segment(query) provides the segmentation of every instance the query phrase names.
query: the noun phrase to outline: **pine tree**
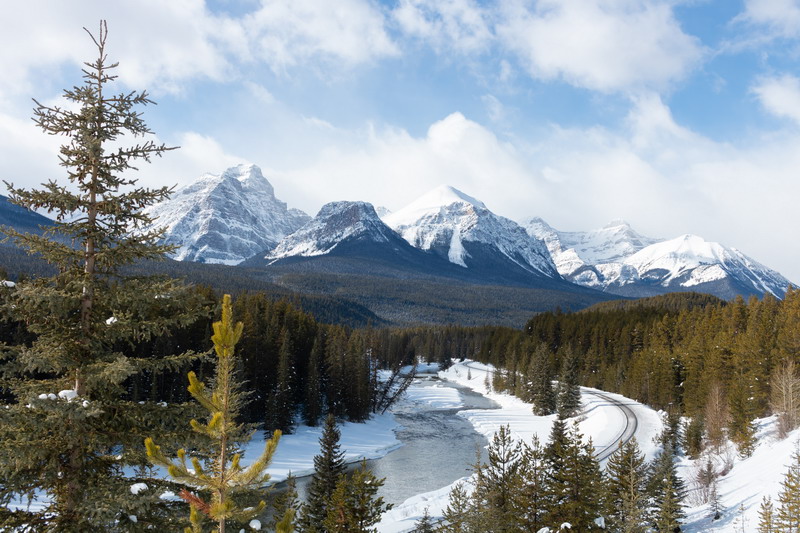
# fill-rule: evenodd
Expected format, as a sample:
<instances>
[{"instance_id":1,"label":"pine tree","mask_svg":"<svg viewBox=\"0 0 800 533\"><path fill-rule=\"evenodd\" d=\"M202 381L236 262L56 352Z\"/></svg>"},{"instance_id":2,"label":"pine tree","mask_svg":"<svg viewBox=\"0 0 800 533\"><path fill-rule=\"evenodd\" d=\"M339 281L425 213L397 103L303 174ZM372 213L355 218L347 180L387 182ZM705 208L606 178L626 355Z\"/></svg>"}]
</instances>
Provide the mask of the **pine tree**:
<instances>
[{"instance_id":1,"label":"pine tree","mask_svg":"<svg viewBox=\"0 0 800 533\"><path fill-rule=\"evenodd\" d=\"M704 423L701 415L698 414L692 417L685 426L683 444L688 456L693 459L697 459L703 450L703 445Z\"/></svg>"},{"instance_id":2,"label":"pine tree","mask_svg":"<svg viewBox=\"0 0 800 533\"><path fill-rule=\"evenodd\" d=\"M776 513L775 520L775 526L778 531L789 533L795 533L800 532L800 451L796 451L792 457L792 462L789 467L781 484L782 488L778 497L779 506Z\"/></svg>"},{"instance_id":3,"label":"pine tree","mask_svg":"<svg viewBox=\"0 0 800 533\"><path fill-rule=\"evenodd\" d=\"M285 433L292 433L294 424L294 414L295 408L293 384L294 380L294 374L293 349L291 337L288 328L284 327L281 333L282 340L278 355L279 359L278 364L276 380L275 397L275 406L277 419L277 423L276 427Z\"/></svg>"},{"instance_id":4,"label":"pine tree","mask_svg":"<svg viewBox=\"0 0 800 533\"><path fill-rule=\"evenodd\" d=\"M709 511L709 515L712 520L719 520L722 516L723 509L721 499L718 492L718 487L717 476L715 475L712 479L711 484L709 487L709 496L708 501Z\"/></svg>"},{"instance_id":5,"label":"pine tree","mask_svg":"<svg viewBox=\"0 0 800 533\"><path fill-rule=\"evenodd\" d=\"M293 519L297 512L299 505L297 488L296 487L296 479L291 473L287 476L286 483L286 489L273 500L272 505L272 518L269 525L269 530L278 532L281 527L286 528L286 517Z\"/></svg>"},{"instance_id":6,"label":"pine tree","mask_svg":"<svg viewBox=\"0 0 800 533\"><path fill-rule=\"evenodd\" d=\"M316 337L314 342L308 363L308 367L306 380L305 401L303 407L303 417L305 424L312 427L318 424L323 412L323 389L321 379L320 366L324 353L324 337L321 330Z\"/></svg>"},{"instance_id":7,"label":"pine tree","mask_svg":"<svg viewBox=\"0 0 800 533\"><path fill-rule=\"evenodd\" d=\"M608 523L610 527L622 533L644 533L647 529L645 489L646 479L646 465L644 457L639 448L635 438L624 444L620 443L618 449L609 459L607 466L607 501L609 509Z\"/></svg>"},{"instance_id":8,"label":"pine tree","mask_svg":"<svg viewBox=\"0 0 800 533\"><path fill-rule=\"evenodd\" d=\"M592 531L599 528L594 521L600 517L603 508L602 493L603 478L591 442L585 443L575 427L565 430L562 437L559 431L553 430L554 436L545 449L549 477L547 481L548 511L545 521L552 527L567 522L578 531Z\"/></svg>"},{"instance_id":9,"label":"pine tree","mask_svg":"<svg viewBox=\"0 0 800 533\"><path fill-rule=\"evenodd\" d=\"M414 529L414 533L434 533L435 529L435 524L429 513L429 508L425 507L423 514L415 523Z\"/></svg>"},{"instance_id":10,"label":"pine tree","mask_svg":"<svg viewBox=\"0 0 800 533\"><path fill-rule=\"evenodd\" d=\"M667 444L651 465L647 486L647 494L650 501L651 521L658 532L673 532L680 531L680 523L684 516L682 502L685 492L683 481L679 478L675 465L673 451Z\"/></svg>"},{"instance_id":11,"label":"pine tree","mask_svg":"<svg viewBox=\"0 0 800 533\"><path fill-rule=\"evenodd\" d=\"M758 533L778 533L776 527L775 515L772 501L769 496L764 496L759 508L759 520Z\"/></svg>"},{"instance_id":12,"label":"pine tree","mask_svg":"<svg viewBox=\"0 0 800 533\"><path fill-rule=\"evenodd\" d=\"M386 504L382 497L376 496L385 479L379 479L368 469L364 460L359 468L350 476L341 475L335 489L328 504L327 513L322 525L328 533L372 533L377 531L373 526L379 522L382 514L392 508L392 504Z\"/></svg>"},{"instance_id":13,"label":"pine tree","mask_svg":"<svg viewBox=\"0 0 800 533\"><path fill-rule=\"evenodd\" d=\"M298 530L307 533L316 532L323 533L327 531L322 525L328 513L328 505L339 481L345 470L344 453L340 451L340 432L336 426L336 421L334 415L328 414L320 440L321 453L314 457L314 473L308 488L306 502L302 505L298 522Z\"/></svg>"},{"instance_id":14,"label":"pine tree","mask_svg":"<svg viewBox=\"0 0 800 533\"><path fill-rule=\"evenodd\" d=\"M562 366L559 378L557 402L557 407L559 414L562 418L567 418L575 415L581 406L581 397L579 383L579 361L578 356L571 347L566 347L562 352Z\"/></svg>"},{"instance_id":15,"label":"pine tree","mask_svg":"<svg viewBox=\"0 0 800 533\"><path fill-rule=\"evenodd\" d=\"M477 512L473 507L472 503L463 483L459 482L451 490L449 496L448 504L443 514L444 524L444 531L451 533L470 533L475 530L472 526L472 522Z\"/></svg>"},{"instance_id":16,"label":"pine tree","mask_svg":"<svg viewBox=\"0 0 800 533\"><path fill-rule=\"evenodd\" d=\"M546 490L547 474L543 448L537 436L534 434L531 444L523 446L522 454L520 462L520 486L512 495L512 507L517 518L521 530L533 532L538 532L545 524L545 517L547 509L547 494Z\"/></svg>"},{"instance_id":17,"label":"pine tree","mask_svg":"<svg viewBox=\"0 0 800 533\"><path fill-rule=\"evenodd\" d=\"M191 505L190 520L193 527L185 529L187 533L199 533L205 530L203 526L206 517L215 523L218 533L225 533L227 522L246 523L255 518L264 510L266 505L263 500L256 507L243 508L235 503L233 496L246 491L261 490L271 478L266 471L276 450L281 434L279 430L265 443L264 452L247 468L240 466L241 454L235 452L237 440L242 440L243 428L235 421L244 398L234 374L235 363L234 356L235 347L242 334L242 322L233 325L230 296L225 294L222 304L222 319L213 324L214 334L212 338L216 355L216 375L212 390L208 391L203 383L198 380L194 372L189 373L189 392L209 413L208 421L204 424L192 419L191 426L194 431L209 438L215 453L205 466L197 457L190 458L190 469L185 449L178 450L178 461L167 458L152 438L146 438L145 443L148 456L154 464L166 467L170 475L178 482L210 495L210 501L188 490L182 490L181 497Z\"/></svg>"},{"instance_id":18,"label":"pine tree","mask_svg":"<svg viewBox=\"0 0 800 533\"><path fill-rule=\"evenodd\" d=\"M156 373L179 368L197 359L191 354L134 359L127 348L193 323L202 313L201 301L179 282L161 278L126 277L120 269L136 261L160 259L169 248L158 244L163 232L146 229L153 221L141 210L166 198L171 190L136 187L135 166L170 149L151 140L120 148L118 142L151 134L138 109L152 102L145 91L112 95L115 63L110 65L106 55L107 25L102 21L98 35L89 34L98 50L97 59L84 65L83 84L64 91L65 108L35 103L34 122L47 134L66 137L59 154L70 184L60 184L52 179L39 190L24 190L7 183L13 203L53 214L57 223L41 235L21 234L9 228L3 229L17 244L54 266L58 273L54 277L22 280L2 299L3 313L9 320L26 324L32 342L3 348L0 388L14 397L0 412L0 505L16 498L41 497L41 511L4 512L0 528L68 532L102 529L135 515L134 529L174 527L157 516L163 508L154 489L132 494L128 487L139 481L153 489L164 484L158 480L123 476L123 469L148 465L139 435L157 431L169 442L184 440L185 432L176 429L184 411L172 406L162 408L149 401L144 404L127 400L126 384L142 373Z\"/></svg>"},{"instance_id":19,"label":"pine tree","mask_svg":"<svg viewBox=\"0 0 800 533\"><path fill-rule=\"evenodd\" d=\"M533 404L533 413L540 416L548 415L554 413L556 409L556 398L552 383L553 377L550 371L549 356L546 345L540 344L532 355L529 365L528 374L530 382L530 400Z\"/></svg>"},{"instance_id":20,"label":"pine tree","mask_svg":"<svg viewBox=\"0 0 800 533\"><path fill-rule=\"evenodd\" d=\"M522 447L512 437L509 426L501 426L499 430L495 433L487 450L488 462L477 466L475 488L472 495L473 505L478 511L480 522L484 531L514 531L518 529L516 509L513 504L514 494L520 490L521 484L520 472Z\"/></svg>"}]
</instances>

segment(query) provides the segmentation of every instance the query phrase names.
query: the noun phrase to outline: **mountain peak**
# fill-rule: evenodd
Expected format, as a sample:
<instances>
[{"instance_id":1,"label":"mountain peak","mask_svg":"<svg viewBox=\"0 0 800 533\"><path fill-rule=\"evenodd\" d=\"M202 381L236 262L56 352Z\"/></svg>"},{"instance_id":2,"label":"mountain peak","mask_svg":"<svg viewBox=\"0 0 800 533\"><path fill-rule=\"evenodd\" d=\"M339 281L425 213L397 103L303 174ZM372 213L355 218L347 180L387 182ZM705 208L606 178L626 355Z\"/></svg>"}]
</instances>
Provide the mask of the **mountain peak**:
<instances>
[{"instance_id":1,"label":"mountain peak","mask_svg":"<svg viewBox=\"0 0 800 533\"><path fill-rule=\"evenodd\" d=\"M608 229L620 227L630 228L630 224L623 219L613 219L606 224L602 229Z\"/></svg>"},{"instance_id":2,"label":"mountain peak","mask_svg":"<svg viewBox=\"0 0 800 533\"><path fill-rule=\"evenodd\" d=\"M405 209L412 210L420 210L447 206L456 203L467 203L479 208L487 209L485 204L479 200L449 185L440 185L417 199L407 206Z\"/></svg>"},{"instance_id":3,"label":"mountain peak","mask_svg":"<svg viewBox=\"0 0 800 533\"><path fill-rule=\"evenodd\" d=\"M267 248L271 248L286 235L296 230L311 218L295 209L289 210L286 204L275 197L274 189L257 165L251 164L240 164L231 167L218 174L207 172L193 182L177 190L169 199L148 208L148 213L157 219L154 225L166 227L165 242L179 247L172 255L174 259L215 263L237 264Z\"/></svg>"},{"instance_id":4,"label":"mountain peak","mask_svg":"<svg viewBox=\"0 0 800 533\"><path fill-rule=\"evenodd\" d=\"M317 215L305 225L293 233L287 236L265 257L272 261L288 257L297 256L309 257L328 254L342 242L358 238L364 238L373 242L387 242L397 237L392 230L381 221L371 204L359 201L337 201L323 205Z\"/></svg>"}]
</instances>

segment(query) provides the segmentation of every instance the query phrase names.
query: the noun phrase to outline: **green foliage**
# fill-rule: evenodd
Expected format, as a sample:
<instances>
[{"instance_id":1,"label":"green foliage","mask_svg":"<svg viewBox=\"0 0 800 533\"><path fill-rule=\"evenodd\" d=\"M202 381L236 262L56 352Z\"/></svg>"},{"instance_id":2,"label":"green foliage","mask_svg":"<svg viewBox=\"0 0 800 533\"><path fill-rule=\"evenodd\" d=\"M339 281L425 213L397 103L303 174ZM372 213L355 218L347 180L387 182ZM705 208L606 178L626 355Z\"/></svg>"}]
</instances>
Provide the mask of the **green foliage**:
<instances>
[{"instance_id":1,"label":"green foliage","mask_svg":"<svg viewBox=\"0 0 800 533\"><path fill-rule=\"evenodd\" d=\"M149 139L129 146L119 144L151 135L139 109L152 103L146 92L112 93L115 66L107 61L105 22L101 22L98 35L89 34L98 50L97 59L85 64L82 83L62 93L69 104L63 108L36 103L33 120L45 133L64 137L59 158L68 178L62 184L52 180L31 191L8 185L12 202L29 209L46 210L58 221L41 232L26 234L3 228L17 245L50 265L51 278L19 279L16 287L1 294L3 317L10 323L25 324L27 330L13 343L3 346L0 356L0 388L7 403L0 412L0 507L16 498L41 500L41 511L4 511L0 528L66 532L116 528L122 522L131 531L175 528L168 507L156 496L169 485L150 476L140 435L158 431L169 444L185 439L176 422L184 415L182 408L130 401L129 383L146 373L153 376L191 364L198 358L192 353L139 356L129 348L192 324L204 311L198 294L172 279L125 276L124 267L139 261L160 259L168 248L158 244L162 232L144 230L152 221L142 209L167 197L169 188L151 189L137 187L133 173L138 165L170 149ZM147 483L149 490L132 495L130 485L137 482ZM138 472L131 478L122 474L126 466Z\"/></svg>"},{"instance_id":2,"label":"green foliage","mask_svg":"<svg viewBox=\"0 0 800 533\"><path fill-rule=\"evenodd\" d=\"M651 465L647 483L647 494L651 502L650 513L650 519L656 530L660 532L667 532L680 531L680 523L685 517L683 510L682 502L685 496L685 490L683 482L678 475L676 469L673 451L667 444Z\"/></svg>"},{"instance_id":3,"label":"green foliage","mask_svg":"<svg viewBox=\"0 0 800 533\"><path fill-rule=\"evenodd\" d=\"M270 523L268 529L272 531L279 531L283 533L291 533L294 529L294 518L299 507L298 495L296 487L296 478L290 473L286 480L286 489L273 500L272 505L272 518Z\"/></svg>"},{"instance_id":4,"label":"green foliage","mask_svg":"<svg viewBox=\"0 0 800 533\"><path fill-rule=\"evenodd\" d=\"M235 347L242 335L243 323L233 323L230 296L225 294L222 304L222 319L213 324L214 334L212 340L217 358L215 379L211 391L198 379L193 371L189 373L189 392L208 413L207 421L203 423L193 419L190 425L195 432L209 439L215 455L205 464L196 457L189 457L184 449L177 450L177 460L168 459L151 438L145 439L147 455L154 464L166 467L173 479L202 493L210 493L210 500L184 489L180 494L191 506L190 520L193 527L186 529L187 533L199 533L203 531L206 518L215 524L220 533L224 533L228 521L235 523L246 523L258 516L267 505L263 500L253 507L244 508L236 504L234 496L243 492L260 490L268 483L270 476L266 471L276 450L281 434L279 430L265 444L264 452L250 465L244 468L240 463L242 455L235 452L236 441L242 437L242 428L235 420L242 401L242 396L235 380Z\"/></svg>"},{"instance_id":5,"label":"green foliage","mask_svg":"<svg viewBox=\"0 0 800 533\"><path fill-rule=\"evenodd\" d=\"M379 479L367 469L365 459L359 468L355 470L351 476L340 476L335 488L327 505L327 513L322 525L327 533L372 533L378 531L373 526L379 522L382 514L392 508L392 504L386 504L381 497L377 497L377 492L384 483L384 479Z\"/></svg>"},{"instance_id":6,"label":"green foliage","mask_svg":"<svg viewBox=\"0 0 800 533\"><path fill-rule=\"evenodd\" d=\"M322 525L328 514L329 504L339 481L345 471L344 454L340 449L340 432L336 425L335 417L330 413L326 419L320 439L320 453L314 457L314 472L307 491L306 502L302 505L298 522L298 531L308 533L314 532L323 533L327 531Z\"/></svg>"},{"instance_id":7,"label":"green foliage","mask_svg":"<svg viewBox=\"0 0 800 533\"><path fill-rule=\"evenodd\" d=\"M414 533L434 533L435 529L435 525L429 513L428 507L425 507L423 514L415 523L414 529Z\"/></svg>"},{"instance_id":8,"label":"green foliage","mask_svg":"<svg viewBox=\"0 0 800 533\"><path fill-rule=\"evenodd\" d=\"M762 500L759 509L759 520L758 533L777 533L773 503L769 496L765 496Z\"/></svg>"},{"instance_id":9,"label":"green foliage","mask_svg":"<svg viewBox=\"0 0 800 533\"><path fill-rule=\"evenodd\" d=\"M781 484L782 488L778 497L778 502L779 506L775 514L775 528L779 531L789 533L797 533L800 529L800 451L796 451L793 455L791 463L787 471Z\"/></svg>"},{"instance_id":10,"label":"green foliage","mask_svg":"<svg viewBox=\"0 0 800 533\"><path fill-rule=\"evenodd\" d=\"M645 490L646 482L646 465L644 457L639 448L636 439L632 438L628 443L620 444L619 448L609 459L607 466L607 492L606 497L608 509L608 515L607 526L622 533L646 533L648 526L646 511L647 503Z\"/></svg>"}]
</instances>

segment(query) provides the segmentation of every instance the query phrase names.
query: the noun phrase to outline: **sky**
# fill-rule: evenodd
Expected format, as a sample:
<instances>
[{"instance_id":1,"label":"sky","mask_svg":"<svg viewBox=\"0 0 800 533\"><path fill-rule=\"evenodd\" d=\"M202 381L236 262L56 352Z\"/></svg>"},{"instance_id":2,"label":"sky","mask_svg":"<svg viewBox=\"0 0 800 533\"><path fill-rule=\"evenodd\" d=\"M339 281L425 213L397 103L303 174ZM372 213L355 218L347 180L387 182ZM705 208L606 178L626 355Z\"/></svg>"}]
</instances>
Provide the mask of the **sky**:
<instances>
[{"instance_id":1,"label":"sky","mask_svg":"<svg viewBox=\"0 0 800 533\"><path fill-rule=\"evenodd\" d=\"M141 110L158 140L181 148L140 167L138 177L143 185L187 184L206 172L218 173L240 162L260 165L280 199L313 215L326 201L361 200L396 211L439 184L449 184L483 201L493 212L517 220L539 216L561 231L590 230L622 218L644 235L667 238L692 233L737 249L800 283L800 248L797 244L800 191L800 0L186 0L54 1L5 2L0 31L0 178L28 188L66 175L56 156L62 138L45 136L32 122L33 97L44 104L60 104L63 89L81 84L81 64L97 57L85 27L96 33L101 18L109 22L108 59L119 62L115 92L146 89L157 104Z\"/></svg>"}]
</instances>

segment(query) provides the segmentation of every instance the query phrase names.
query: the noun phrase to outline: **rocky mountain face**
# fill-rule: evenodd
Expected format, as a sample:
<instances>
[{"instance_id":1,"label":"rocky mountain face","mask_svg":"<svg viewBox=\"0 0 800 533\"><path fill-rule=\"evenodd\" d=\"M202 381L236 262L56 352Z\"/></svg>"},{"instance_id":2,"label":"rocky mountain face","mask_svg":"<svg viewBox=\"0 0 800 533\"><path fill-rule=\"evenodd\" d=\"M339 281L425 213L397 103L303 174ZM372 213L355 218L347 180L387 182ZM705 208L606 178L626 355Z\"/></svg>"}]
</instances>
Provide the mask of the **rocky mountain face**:
<instances>
[{"instance_id":1,"label":"rocky mountain face","mask_svg":"<svg viewBox=\"0 0 800 533\"><path fill-rule=\"evenodd\" d=\"M265 250L273 248L282 238L304 225L311 217L296 209L288 209L286 203L277 199L272 186L256 165L238 165L218 174L207 173L192 183L177 190L168 200L150 207L147 212L157 218L156 225L166 227L165 242L179 247L171 257L178 260L234 265Z\"/></svg>"},{"instance_id":2,"label":"rocky mountain face","mask_svg":"<svg viewBox=\"0 0 800 533\"><path fill-rule=\"evenodd\" d=\"M760 296L766 293L779 297L783 296L790 282L784 277L738 251L693 235L685 235L669 240L655 239L639 234L623 221L615 221L600 229L586 232L562 232L554 229L540 218L533 218L523 223L530 235L545 242L561 275L574 283L625 296L643 296L676 291L694 291L711 293L724 298L731 298L738 294Z\"/></svg>"},{"instance_id":3,"label":"rocky mountain face","mask_svg":"<svg viewBox=\"0 0 800 533\"><path fill-rule=\"evenodd\" d=\"M400 210L385 216L383 220L410 244L419 249L432 252L454 264L468 269L488 271L499 268L520 269L538 277L560 279L560 275L546 247L540 240L530 237L522 226L511 220L494 214L482 202L448 186L442 186L431 191Z\"/></svg>"}]
</instances>

